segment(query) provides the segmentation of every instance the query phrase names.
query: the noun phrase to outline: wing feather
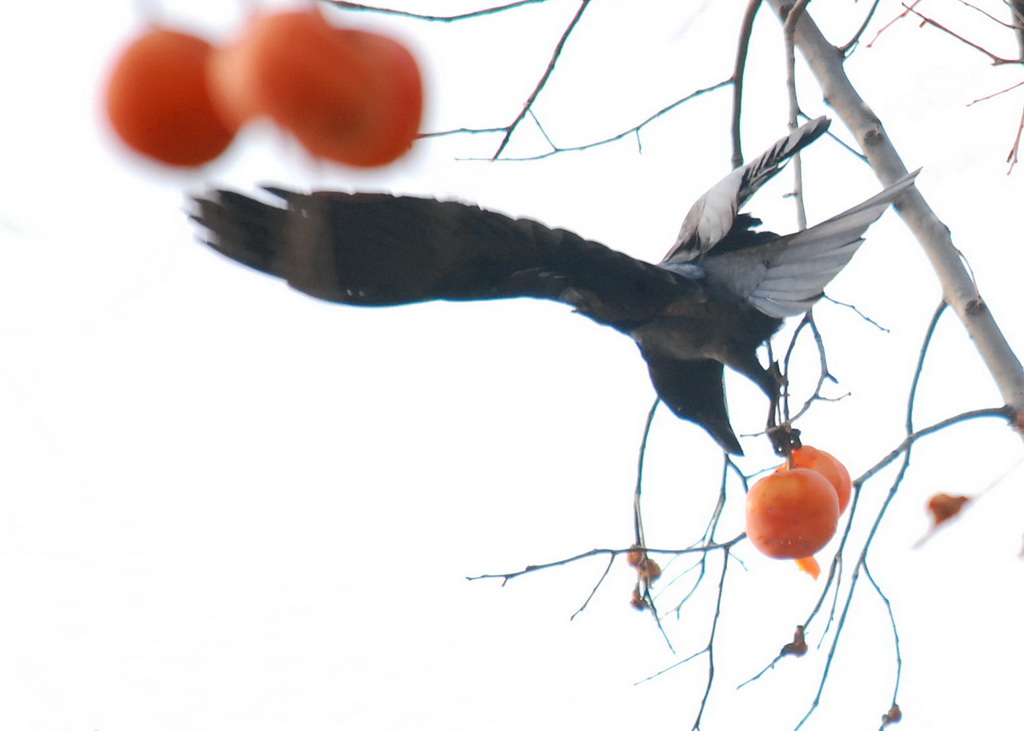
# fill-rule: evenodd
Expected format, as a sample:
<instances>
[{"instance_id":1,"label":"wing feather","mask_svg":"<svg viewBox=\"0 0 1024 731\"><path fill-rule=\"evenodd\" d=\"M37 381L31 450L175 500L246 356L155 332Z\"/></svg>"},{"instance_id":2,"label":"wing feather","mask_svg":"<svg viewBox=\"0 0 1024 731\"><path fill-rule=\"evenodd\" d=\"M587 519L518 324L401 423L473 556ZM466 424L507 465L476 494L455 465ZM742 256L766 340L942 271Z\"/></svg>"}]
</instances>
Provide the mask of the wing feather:
<instances>
[{"instance_id":1,"label":"wing feather","mask_svg":"<svg viewBox=\"0 0 1024 731\"><path fill-rule=\"evenodd\" d=\"M718 286L739 297L770 317L782 318L803 314L822 296L824 288L846 265L863 242L863 234L901 194L913 185L918 171L904 177L875 196L819 224L794 234L777 238L769 244L749 248L738 247L721 254L708 256L701 262L710 286Z\"/></svg>"},{"instance_id":2,"label":"wing feather","mask_svg":"<svg viewBox=\"0 0 1024 731\"><path fill-rule=\"evenodd\" d=\"M695 202L686 215L674 245L662 261L688 261L702 257L729 234L736 220L737 213L755 192L782 169L792 156L821 136L829 128L830 120L823 116L805 124L777 141L758 157L726 175Z\"/></svg>"},{"instance_id":3,"label":"wing feather","mask_svg":"<svg viewBox=\"0 0 1024 731\"><path fill-rule=\"evenodd\" d=\"M384 306L435 300L472 300L519 297L534 297L566 302L599 322L613 325L645 319L668 302L683 295L699 296L700 286L658 266L635 259L561 229L552 229L529 219L516 219L463 203L379 194L352 194L329 192L306 194L270 188L283 205L275 205L230 191L215 191L193 199L192 218L205 229L203 240L217 251L248 266L287 280L293 288L322 299L355 305Z\"/></svg>"}]
</instances>

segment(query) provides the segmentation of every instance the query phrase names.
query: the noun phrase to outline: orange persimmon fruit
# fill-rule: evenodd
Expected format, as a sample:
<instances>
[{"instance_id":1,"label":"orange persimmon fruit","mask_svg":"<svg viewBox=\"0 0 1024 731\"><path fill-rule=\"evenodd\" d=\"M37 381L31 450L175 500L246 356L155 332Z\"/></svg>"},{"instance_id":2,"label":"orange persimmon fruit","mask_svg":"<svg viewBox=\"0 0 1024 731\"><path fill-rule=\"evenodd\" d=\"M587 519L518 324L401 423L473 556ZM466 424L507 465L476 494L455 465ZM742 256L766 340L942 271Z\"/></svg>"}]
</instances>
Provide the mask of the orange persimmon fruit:
<instances>
[{"instance_id":1,"label":"orange persimmon fruit","mask_svg":"<svg viewBox=\"0 0 1024 731\"><path fill-rule=\"evenodd\" d=\"M769 474L750 487L746 504L746 529L748 538L761 553L774 558L807 558L823 548L835 534L839 517L839 503L836 491L828 480L817 471L804 468L796 468Z\"/></svg>"},{"instance_id":2,"label":"orange persimmon fruit","mask_svg":"<svg viewBox=\"0 0 1024 731\"><path fill-rule=\"evenodd\" d=\"M215 109L207 83L207 65L215 48L203 39L186 33L158 27L147 31L132 41L117 58L107 84L105 99L106 113L114 131L127 146L144 155L172 166L195 167L209 162L222 154L232 141L239 126L225 122Z\"/></svg>"},{"instance_id":3,"label":"orange persimmon fruit","mask_svg":"<svg viewBox=\"0 0 1024 731\"><path fill-rule=\"evenodd\" d=\"M354 147L347 154L347 164L365 166L380 165L395 160L410 149L418 134L423 111L423 86L420 70L413 54L400 42L378 34L352 29L338 29L338 33L342 40L351 46L369 67L372 79L373 93L369 95L366 116L369 127L367 136L362 145Z\"/></svg>"},{"instance_id":4,"label":"orange persimmon fruit","mask_svg":"<svg viewBox=\"0 0 1024 731\"><path fill-rule=\"evenodd\" d=\"M210 84L223 115L239 125L259 116L267 116L279 124L293 130L298 126L313 135L316 129L347 128L359 114L366 83L365 71L350 48L337 42L335 30L316 9L303 11L281 12L255 15L235 41L217 50L210 67Z\"/></svg>"},{"instance_id":5,"label":"orange persimmon fruit","mask_svg":"<svg viewBox=\"0 0 1024 731\"><path fill-rule=\"evenodd\" d=\"M811 446L803 445L793 450L790 456L790 465L795 468L807 468L821 473L833 486L836 491L839 503L840 514L844 513L850 501L852 489L852 481L847 469L839 460L829 453ZM779 470L786 470L789 465L782 465Z\"/></svg>"},{"instance_id":6,"label":"orange persimmon fruit","mask_svg":"<svg viewBox=\"0 0 1024 731\"><path fill-rule=\"evenodd\" d=\"M237 125L263 115L288 130L313 156L355 166L378 166L392 162L410 148L418 130L422 109L422 84L417 64L407 49L396 41L367 32L335 28L317 9L257 15L236 41L217 51L210 66L210 82L223 116Z\"/></svg>"}]
</instances>

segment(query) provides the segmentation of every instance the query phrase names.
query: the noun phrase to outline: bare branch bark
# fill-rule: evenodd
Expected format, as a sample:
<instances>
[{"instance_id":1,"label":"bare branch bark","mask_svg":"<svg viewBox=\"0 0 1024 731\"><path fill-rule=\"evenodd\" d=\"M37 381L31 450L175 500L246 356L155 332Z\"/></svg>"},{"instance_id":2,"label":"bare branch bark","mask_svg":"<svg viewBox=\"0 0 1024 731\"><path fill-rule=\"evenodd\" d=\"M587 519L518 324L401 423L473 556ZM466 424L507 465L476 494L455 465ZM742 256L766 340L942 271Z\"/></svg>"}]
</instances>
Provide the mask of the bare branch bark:
<instances>
[{"instance_id":1,"label":"bare branch bark","mask_svg":"<svg viewBox=\"0 0 1024 731\"><path fill-rule=\"evenodd\" d=\"M1010 8L1014 30L1018 43L1019 52L1022 60L1024 60L1024 0L1009 0L1008 4Z\"/></svg>"},{"instance_id":2,"label":"bare branch bark","mask_svg":"<svg viewBox=\"0 0 1024 731\"><path fill-rule=\"evenodd\" d=\"M952 241L950 231L928 205L920 191L916 188L909 191L896 206L899 213L920 243L938 276L945 300L957 313L1006 402L1017 416L1015 422L1019 429L1024 411L1024 371L1019 360L1010 347L981 296L958 250ZM817 80L826 101L856 137L869 163L882 184L889 185L907 173L907 169L886 133L881 122L853 86L845 72L840 52L826 40L808 13L804 11L796 24L794 40ZM785 21L790 5L789 0L768 0L776 13Z\"/></svg>"},{"instance_id":3,"label":"bare branch bark","mask_svg":"<svg viewBox=\"0 0 1024 731\"><path fill-rule=\"evenodd\" d=\"M763 0L749 0L741 25L733 75L733 108L731 124L731 135L733 144L732 163L734 169L742 166L744 162L741 144L740 123L744 83L744 73L754 21Z\"/></svg>"}]
</instances>

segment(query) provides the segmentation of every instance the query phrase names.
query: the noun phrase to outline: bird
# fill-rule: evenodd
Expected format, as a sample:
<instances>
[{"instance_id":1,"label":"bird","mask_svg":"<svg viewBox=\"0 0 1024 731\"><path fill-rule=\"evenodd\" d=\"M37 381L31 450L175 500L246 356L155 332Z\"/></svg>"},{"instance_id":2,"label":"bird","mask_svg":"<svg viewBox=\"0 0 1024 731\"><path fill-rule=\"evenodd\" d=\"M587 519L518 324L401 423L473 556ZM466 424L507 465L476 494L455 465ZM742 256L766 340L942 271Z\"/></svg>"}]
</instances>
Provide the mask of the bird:
<instances>
[{"instance_id":1,"label":"bird","mask_svg":"<svg viewBox=\"0 0 1024 731\"><path fill-rule=\"evenodd\" d=\"M298 291L329 302L372 307L400 305L436 300L465 301L526 297L560 301L594 321L631 337L639 348L658 398L678 417L701 426L726 453L744 454L730 421L724 386L725 365L748 378L764 392L775 409L782 389L777 371L762 365L756 351L780 329L784 318L805 314L823 295L823 288L845 267L862 243L865 232L913 183L918 171L907 175L876 195L816 225L785 235L759 229L762 221L739 209L798 152L826 133L831 120L821 116L792 131L750 162L731 171L696 201L685 217L676 240L660 264L642 261L564 229L550 227L527 218L514 218L464 202L375 193L320 191L306 193L265 185L262 199L223 188L192 196L188 215L199 226L199 239L217 252L248 267L282 279Z\"/></svg>"}]
</instances>

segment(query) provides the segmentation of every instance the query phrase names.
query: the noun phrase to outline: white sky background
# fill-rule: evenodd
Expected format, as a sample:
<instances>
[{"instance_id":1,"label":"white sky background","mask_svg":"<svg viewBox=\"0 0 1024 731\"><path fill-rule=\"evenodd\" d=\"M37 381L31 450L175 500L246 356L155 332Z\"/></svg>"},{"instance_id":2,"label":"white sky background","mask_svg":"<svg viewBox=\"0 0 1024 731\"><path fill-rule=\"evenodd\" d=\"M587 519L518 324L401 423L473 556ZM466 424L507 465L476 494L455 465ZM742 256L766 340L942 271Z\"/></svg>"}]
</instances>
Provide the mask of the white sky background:
<instances>
[{"instance_id":1,"label":"white sky background","mask_svg":"<svg viewBox=\"0 0 1024 731\"><path fill-rule=\"evenodd\" d=\"M410 159L386 171L367 173L312 165L282 138L255 130L242 137L224 162L197 176L167 175L118 152L98 118L95 94L112 52L141 22L132 3L20 3L0 14L0 82L6 104L0 131L0 728L21 730L348 729L689 728L707 676L704 657L638 687L634 683L705 646L716 575L667 628L679 655L670 655L649 616L628 608L632 572L618 563L586 611L569 623L604 568L600 558L498 584L464 579L632 541L631 504L639 438L653 393L635 345L553 303L519 301L364 310L326 305L225 261L199 245L183 215L183 192L219 183L250 191L259 181L455 197L571 229L648 261L662 257L691 201L728 170L728 91L708 95L649 126L635 139L539 162L490 164L455 160L493 152L496 138L455 137L421 144ZM1021 441L996 422L977 422L924 441L873 548L871 570L894 604L903 654L902 729L1008 728L1020 723L1021 470L1013 471L960 521L917 551L910 548L927 527L922 505L934 491L977 493L1014 468ZM966 103L1019 81L1019 68L998 68L947 38L906 21L854 56L847 68L911 167L924 166L920 188L954 234L1011 344L1024 350L1019 294L1024 257L1019 222L1023 170L1007 178L1004 160L1019 120L1020 93L968 108ZM695 89L723 80L731 69L739 4L650 3L642 12L626 0L593 4L536 109L552 139L569 146L612 135ZM883 334L846 309L823 303L816 311L843 401L819 406L801 425L809 442L839 454L856 476L900 442L911 367L940 291L914 241L890 212L830 291L891 329ZM791 729L816 689L824 652L790 660L740 692L733 688L762 668L811 610L821 585L742 544L730 572L717 644L715 687L702 728ZM446 26L347 15L358 25L382 24L415 44L431 84L426 129L502 125L519 110L577 3L554 1L511 14ZM645 518L650 545L681 548L698 538L717 495L721 458L703 431L663 414L656 421L647 470ZM874 728L889 702L895 665L886 610L866 582L861 585L823 700L808 729ZM920 391L917 425L1000 401L952 314L944 322ZM784 132L785 106L775 20L764 10L748 83L744 151L754 156ZM827 139L805 156L809 217L818 221L878 191L870 171ZM167 0L166 15L220 37L242 16L239 7ZM729 378L730 404L739 432L756 432L767 410L762 396L743 379ZM748 208L780 230L793 227L785 173ZM838 42L854 32L864 3L811 9ZM958 21L1008 57L1016 53L1011 35L963 14ZM860 513L860 537L893 477L868 482ZM526 124L508 154L545 152L542 138ZM733 489L721 538L741 530L742 498ZM773 462L766 445L747 439L749 472ZM827 113L813 84L803 83L800 98L808 114ZM418 5L452 13L481 3Z\"/></svg>"}]
</instances>

